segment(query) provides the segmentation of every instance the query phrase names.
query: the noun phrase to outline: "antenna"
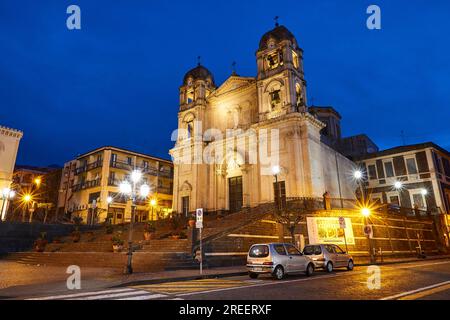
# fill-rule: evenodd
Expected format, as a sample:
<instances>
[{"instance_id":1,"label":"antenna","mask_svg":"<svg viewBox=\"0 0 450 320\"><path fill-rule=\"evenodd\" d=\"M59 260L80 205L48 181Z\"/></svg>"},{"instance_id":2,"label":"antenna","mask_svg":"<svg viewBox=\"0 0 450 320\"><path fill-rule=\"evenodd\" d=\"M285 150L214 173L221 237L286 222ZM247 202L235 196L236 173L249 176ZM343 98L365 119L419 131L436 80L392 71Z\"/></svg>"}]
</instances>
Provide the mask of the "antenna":
<instances>
[{"instance_id":1,"label":"antenna","mask_svg":"<svg viewBox=\"0 0 450 320\"><path fill-rule=\"evenodd\" d=\"M275 16L274 19L276 28L277 26L278 28L279 24L278 21L279 17L280 16Z\"/></svg>"},{"instance_id":2,"label":"antenna","mask_svg":"<svg viewBox=\"0 0 450 320\"><path fill-rule=\"evenodd\" d=\"M197 58L198 66L202 65L201 64L201 56L198 56Z\"/></svg>"},{"instance_id":3,"label":"antenna","mask_svg":"<svg viewBox=\"0 0 450 320\"><path fill-rule=\"evenodd\" d=\"M401 133L400 133L402 141L402 145L404 146L406 145L405 136L404 130L401 130Z\"/></svg>"},{"instance_id":4,"label":"antenna","mask_svg":"<svg viewBox=\"0 0 450 320\"><path fill-rule=\"evenodd\" d=\"M232 63L232 75L237 75L236 70L236 63L234 60Z\"/></svg>"}]
</instances>

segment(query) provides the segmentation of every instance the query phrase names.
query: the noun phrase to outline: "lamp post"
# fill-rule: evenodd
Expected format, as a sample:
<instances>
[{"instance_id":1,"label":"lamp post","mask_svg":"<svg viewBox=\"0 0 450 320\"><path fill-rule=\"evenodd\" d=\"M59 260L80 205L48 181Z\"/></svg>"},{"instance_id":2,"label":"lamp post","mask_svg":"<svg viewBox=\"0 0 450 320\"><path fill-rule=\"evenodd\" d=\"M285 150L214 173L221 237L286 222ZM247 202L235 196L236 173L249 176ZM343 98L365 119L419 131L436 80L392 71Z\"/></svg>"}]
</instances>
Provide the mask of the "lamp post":
<instances>
[{"instance_id":1,"label":"lamp post","mask_svg":"<svg viewBox=\"0 0 450 320\"><path fill-rule=\"evenodd\" d=\"M156 199L151 199L150 204L152 208L152 213L151 218L152 222L154 218L154 209L157 203Z\"/></svg>"},{"instance_id":2,"label":"lamp post","mask_svg":"<svg viewBox=\"0 0 450 320\"><path fill-rule=\"evenodd\" d=\"M32 196L29 194L25 194L22 198L23 203L25 204L25 208L22 211L22 222L25 222L25 219L26 211L29 210L29 204L32 200Z\"/></svg>"},{"instance_id":3,"label":"lamp post","mask_svg":"<svg viewBox=\"0 0 450 320\"><path fill-rule=\"evenodd\" d=\"M354 178L357 182L360 189L361 195L361 201L363 204L365 200L365 196L364 189L362 183L363 178L363 174L361 170L355 170L353 174Z\"/></svg>"},{"instance_id":4,"label":"lamp post","mask_svg":"<svg viewBox=\"0 0 450 320\"><path fill-rule=\"evenodd\" d=\"M133 274L132 263L132 253L133 255L132 240L133 226L135 217L136 203L136 199L138 195L143 198L147 197L150 191L150 187L146 183L140 184L142 177L142 173L138 170L134 170L131 174L131 182L124 180L119 186L120 192L128 196L131 201L131 210L132 208L131 217L128 241L128 256L126 270L127 274ZM138 189L138 184L139 186L139 192Z\"/></svg>"},{"instance_id":5,"label":"lamp post","mask_svg":"<svg viewBox=\"0 0 450 320\"><path fill-rule=\"evenodd\" d=\"M14 198L15 194L15 191L14 191L9 188L4 188L2 191L2 205L0 213L1 219L1 221L5 221L6 219L6 215L7 207L6 202L11 199Z\"/></svg>"},{"instance_id":6,"label":"lamp post","mask_svg":"<svg viewBox=\"0 0 450 320\"><path fill-rule=\"evenodd\" d=\"M275 182L276 194L275 194L278 210L281 211L281 189L279 185L278 184L278 175L279 175L281 171L280 166L276 165L272 167L272 172L275 178Z\"/></svg>"},{"instance_id":7,"label":"lamp post","mask_svg":"<svg viewBox=\"0 0 450 320\"><path fill-rule=\"evenodd\" d=\"M107 204L107 214L106 219L107 223L111 224L111 218L109 214L110 208L111 203L113 202L113 198L110 196L108 196L106 200Z\"/></svg>"},{"instance_id":8,"label":"lamp post","mask_svg":"<svg viewBox=\"0 0 450 320\"><path fill-rule=\"evenodd\" d=\"M369 247L370 261L372 263L374 263L374 256L372 243L370 235L369 230L363 230L365 231ZM361 209L361 214L363 215L364 223L364 228L367 228L368 226L368 217L370 216L371 212L372 211L368 208L365 207Z\"/></svg>"}]
</instances>

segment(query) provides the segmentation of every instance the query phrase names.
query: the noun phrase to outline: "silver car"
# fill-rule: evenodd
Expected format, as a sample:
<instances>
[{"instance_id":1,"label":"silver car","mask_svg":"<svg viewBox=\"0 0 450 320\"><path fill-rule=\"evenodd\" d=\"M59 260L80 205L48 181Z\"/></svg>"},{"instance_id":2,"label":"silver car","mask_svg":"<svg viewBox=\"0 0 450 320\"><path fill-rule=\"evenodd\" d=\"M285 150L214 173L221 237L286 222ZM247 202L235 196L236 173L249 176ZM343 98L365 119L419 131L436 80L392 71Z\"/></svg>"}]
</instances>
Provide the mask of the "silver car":
<instances>
[{"instance_id":1,"label":"silver car","mask_svg":"<svg viewBox=\"0 0 450 320\"><path fill-rule=\"evenodd\" d=\"M248 253L247 260L247 266L249 277L253 279L257 278L261 274L271 274L274 278L279 280L283 279L286 274L299 273L304 273L308 276L312 275L314 271L314 263L310 258L302 254L294 245L287 243L270 243L268 244L256 244L251 247Z\"/></svg>"},{"instance_id":2,"label":"silver car","mask_svg":"<svg viewBox=\"0 0 450 320\"><path fill-rule=\"evenodd\" d=\"M314 263L316 268L320 268L324 269L328 272L332 272L334 268L345 267L350 271L354 269L354 261L352 256L348 254L344 251L338 246L333 244L311 244L305 246L303 250L303 254L311 258Z\"/></svg>"}]
</instances>

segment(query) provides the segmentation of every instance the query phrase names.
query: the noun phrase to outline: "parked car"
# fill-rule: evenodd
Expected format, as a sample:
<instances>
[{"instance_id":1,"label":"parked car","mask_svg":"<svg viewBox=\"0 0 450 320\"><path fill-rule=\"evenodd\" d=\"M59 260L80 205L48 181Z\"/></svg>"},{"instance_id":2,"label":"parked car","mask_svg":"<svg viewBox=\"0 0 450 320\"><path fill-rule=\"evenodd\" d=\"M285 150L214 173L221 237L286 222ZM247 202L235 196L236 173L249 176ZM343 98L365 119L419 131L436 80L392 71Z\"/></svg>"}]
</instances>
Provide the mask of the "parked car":
<instances>
[{"instance_id":1,"label":"parked car","mask_svg":"<svg viewBox=\"0 0 450 320\"><path fill-rule=\"evenodd\" d=\"M334 268L346 267L349 271L353 270L354 266L354 262L353 257L344 251L338 246L333 244L311 244L305 246L303 250L303 254L311 258L316 268L324 269L328 272L332 272Z\"/></svg>"},{"instance_id":2,"label":"parked car","mask_svg":"<svg viewBox=\"0 0 450 320\"><path fill-rule=\"evenodd\" d=\"M308 276L312 275L314 271L314 263L309 257L302 254L294 245L287 243L270 243L268 244L256 244L251 247L248 253L247 260L247 266L249 277L253 279L257 278L261 274L271 274L274 278L279 280L283 279L285 275L296 273L304 273Z\"/></svg>"}]
</instances>

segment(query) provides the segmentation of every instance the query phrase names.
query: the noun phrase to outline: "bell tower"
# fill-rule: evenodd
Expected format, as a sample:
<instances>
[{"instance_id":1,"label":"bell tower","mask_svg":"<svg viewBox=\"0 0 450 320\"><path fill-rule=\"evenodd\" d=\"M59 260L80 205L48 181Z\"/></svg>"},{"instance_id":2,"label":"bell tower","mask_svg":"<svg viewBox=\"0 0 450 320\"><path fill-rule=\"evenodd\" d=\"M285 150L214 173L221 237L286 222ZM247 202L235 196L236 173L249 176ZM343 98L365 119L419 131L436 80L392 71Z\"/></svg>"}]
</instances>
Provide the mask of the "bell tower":
<instances>
[{"instance_id":1,"label":"bell tower","mask_svg":"<svg viewBox=\"0 0 450 320\"><path fill-rule=\"evenodd\" d=\"M198 57L198 65L186 73L183 79L183 82L179 90L180 104L178 129L185 129L184 131L188 135L183 137L179 136L177 140L184 140L193 136L194 124L195 121L204 121L205 119L204 114L207 102L206 99L215 88L214 78L211 72L200 63L200 57Z\"/></svg>"},{"instance_id":2,"label":"bell tower","mask_svg":"<svg viewBox=\"0 0 450 320\"><path fill-rule=\"evenodd\" d=\"M306 81L304 80L303 63L303 51L299 46L293 34L286 27L279 25L276 17L275 28L264 34L260 41L258 51L256 52L257 62L257 79L260 120L277 117L284 114L295 112L306 112Z\"/></svg>"}]
</instances>

